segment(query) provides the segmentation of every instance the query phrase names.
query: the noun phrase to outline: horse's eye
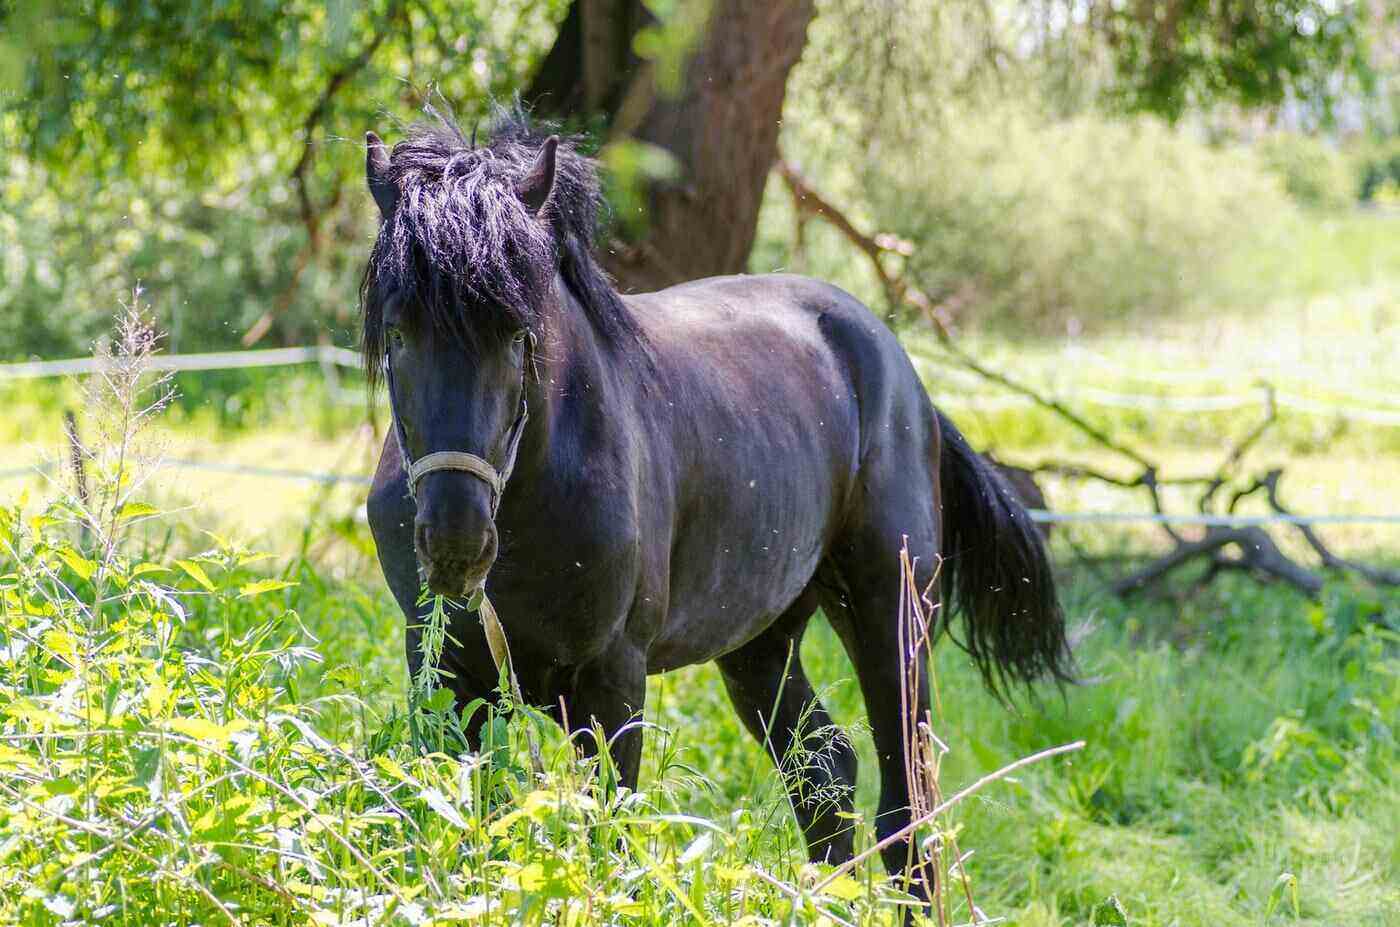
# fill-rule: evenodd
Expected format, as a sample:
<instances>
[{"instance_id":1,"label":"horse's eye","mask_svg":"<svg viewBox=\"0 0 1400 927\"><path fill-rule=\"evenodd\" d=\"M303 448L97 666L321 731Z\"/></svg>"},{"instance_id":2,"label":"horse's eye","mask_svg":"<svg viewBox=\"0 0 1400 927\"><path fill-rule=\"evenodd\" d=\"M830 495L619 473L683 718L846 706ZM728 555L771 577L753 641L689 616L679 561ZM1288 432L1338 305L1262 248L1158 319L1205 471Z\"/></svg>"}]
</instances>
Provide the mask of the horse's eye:
<instances>
[{"instance_id":1,"label":"horse's eye","mask_svg":"<svg viewBox=\"0 0 1400 927\"><path fill-rule=\"evenodd\" d=\"M528 330L521 330L514 335L513 340L514 344L519 344L525 341L529 334Z\"/></svg>"},{"instance_id":2,"label":"horse's eye","mask_svg":"<svg viewBox=\"0 0 1400 927\"><path fill-rule=\"evenodd\" d=\"M396 347L402 347L403 342L402 333L397 325L391 325L386 327L386 335L392 345Z\"/></svg>"}]
</instances>

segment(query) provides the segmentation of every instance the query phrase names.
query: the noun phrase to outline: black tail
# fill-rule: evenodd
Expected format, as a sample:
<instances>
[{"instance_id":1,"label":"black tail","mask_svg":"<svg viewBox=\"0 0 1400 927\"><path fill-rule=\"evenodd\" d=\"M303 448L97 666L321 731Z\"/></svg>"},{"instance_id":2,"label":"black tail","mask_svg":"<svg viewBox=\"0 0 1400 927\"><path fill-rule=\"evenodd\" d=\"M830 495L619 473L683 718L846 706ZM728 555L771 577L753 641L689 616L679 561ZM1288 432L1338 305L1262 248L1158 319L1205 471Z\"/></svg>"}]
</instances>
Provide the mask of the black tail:
<instances>
[{"instance_id":1,"label":"black tail","mask_svg":"<svg viewBox=\"0 0 1400 927\"><path fill-rule=\"evenodd\" d=\"M1061 683L1074 681L1073 663L1046 549L1029 515L994 468L977 453L942 413L938 413L941 435L942 554L941 579L943 602L952 604L963 619L964 639L956 641L973 659L991 692L1005 694L1009 682L1028 683L1047 677Z\"/></svg>"}]
</instances>

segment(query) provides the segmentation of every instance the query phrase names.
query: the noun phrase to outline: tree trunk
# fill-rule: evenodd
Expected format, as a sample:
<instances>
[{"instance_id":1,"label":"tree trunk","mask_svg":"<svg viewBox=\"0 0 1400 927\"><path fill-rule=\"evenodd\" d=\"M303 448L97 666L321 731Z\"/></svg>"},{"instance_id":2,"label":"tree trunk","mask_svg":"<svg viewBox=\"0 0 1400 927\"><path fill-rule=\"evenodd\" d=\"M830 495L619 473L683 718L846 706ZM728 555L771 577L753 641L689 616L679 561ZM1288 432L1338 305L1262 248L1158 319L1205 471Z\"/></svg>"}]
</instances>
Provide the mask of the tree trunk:
<instances>
[{"instance_id":1,"label":"tree trunk","mask_svg":"<svg viewBox=\"0 0 1400 927\"><path fill-rule=\"evenodd\" d=\"M538 113L571 118L603 117L612 142L629 137L666 149L680 165L679 177L646 188L647 220L640 235L611 241L600 256L624 290L647 291L698 277L743 272L754 239L763 190L775 156L787 76L802 54L814 8L812 0L714 0L708 25L689 59L681 92L669 97L658 90L651 63L635 56L632 38L653 21L639 0L574 0L554 44L524 98Z\"/></svg>"}]
</instances>

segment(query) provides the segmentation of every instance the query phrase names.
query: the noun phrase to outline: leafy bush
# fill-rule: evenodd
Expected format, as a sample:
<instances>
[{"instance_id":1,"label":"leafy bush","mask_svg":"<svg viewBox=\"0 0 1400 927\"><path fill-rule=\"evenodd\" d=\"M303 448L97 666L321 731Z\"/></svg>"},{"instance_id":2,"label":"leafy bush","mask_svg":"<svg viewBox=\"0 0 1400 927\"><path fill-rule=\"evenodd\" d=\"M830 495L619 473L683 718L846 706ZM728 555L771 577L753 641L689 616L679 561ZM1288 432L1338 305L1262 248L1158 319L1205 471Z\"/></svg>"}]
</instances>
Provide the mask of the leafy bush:
<instances>
[{"instance_id":1,"label":"leafy bush","mask_svg":"<svg viewBox=\"0 0 1400 927\"><path fill-rule=\"evenodd\" d=\"M1249 151L1211 146L1186 127L1173 128L1150 117L1112 116L1096 105L1098 64L1086 55L1067 69L1034 56L1024 61L1009 49L1040 44L1017 33L1037 21L997 16L986 4L904 1L872 7L849 0L823 0L842 16L816 18L808 50L789 82L781 140L783 155L863 232L894 234L911 245L913 281L964 323L994 322L1004 329L1054 331L1178 312L1192 302L1216 306L1239 297L1237 280L1220 280L1222 263L1248 244L1275 244L1277 225L1291 225L1296 210L1277 182ZM865 258L819 222L808 223L805 248L794 249L793 205L777 183L771 184L753 269L791 268L833 280L877 307L886 299ZM889 42L893 34L918 35L918 41Z\"/></svg>"},{"instance_id":2,"label":"leafy bush","mask_svg":"<svg viewBox=\"0 0 1400 927\"><path fill-rule=\"evenodd\" d=\"M1326 209L1339 209L1355 203L1358 192L1356 182L1344 156L1329 143L1316 137L1278 132L1258 142L1256 148L1264 166L1281 180L1287 193L1300 204L1306 207Z\"/></svg>"},{"instance_id":3,"label":"leafy bush","mask_svg":"<svg viewBox=\"0 0 1400 927\"><path fill-rule=\"evenodd\" d=\"M1358 198L1364 202L1400 202L1400 138L1392 138L1363 145L1354 155L1355 172L1357 176Z\"/></svg>"},{"instance_id":4,"label":"leafy bush","mask_svg":"<svg viewBox=\"0 0 1400 927\"><path fill-rule=\"evenodd\" d=\"M192 192L176 181L151 177L66 180L59 185L49 173L16 156L0 169L0 360L84 355L110 328L110 306L135 278L144 288L172 352L237 349L244 333L268 311L276 317L267 343L314 343L327 336L341 344L355 344L361 250L355 245L372 226L364 203L353 197L323 221L327 245L316 257L305 252L306 232L295 216L291 188L272 162L254 162L229 188Z\"/></svg>"},{"instance_id":5,"label":"leafy bush","mask_svg":"<svg viewBox=\"0 0 1400 927\"><path fill-rule=\"evenodd\" d=\"M975 300L968 316L1043 330L1060 329L1075 320L1086 325L1174 312L1208 292L1221 258L1259 229L1291 218L1289 204L1246 154L1210 147L1155 120L1110 121L1093 115L1052 122L1011 104L986 110L962 112L934 135L918 158L870 158L861 174L862 187L885 228L913 242L912 269L925 288L943 297L961 292Z\"/></svg>"}]
</instances>

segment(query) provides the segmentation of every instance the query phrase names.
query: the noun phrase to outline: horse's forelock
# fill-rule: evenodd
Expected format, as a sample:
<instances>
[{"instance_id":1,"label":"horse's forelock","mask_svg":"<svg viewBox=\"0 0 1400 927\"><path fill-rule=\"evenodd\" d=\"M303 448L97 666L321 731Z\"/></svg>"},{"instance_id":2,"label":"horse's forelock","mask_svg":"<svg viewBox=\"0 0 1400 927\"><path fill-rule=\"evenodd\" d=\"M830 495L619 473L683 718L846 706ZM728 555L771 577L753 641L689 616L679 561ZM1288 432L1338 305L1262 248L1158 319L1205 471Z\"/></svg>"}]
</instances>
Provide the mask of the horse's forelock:
<instances>
[{"instance_id":1,"label":"horse's forelock","mask_svg":"<svg viewBox=\"0 0 1400 927\"><path fill-rule=\"evenodd\" d=\"M432 111L433 121L416 124L393 149L387 178L399 189L395 213L382 223L360 290L364 315L363 345L367 372L377 379L383 355L382 300L394 292L429 314L435 327L469 341L488 331L538 329L557 267L605 334L632 326L606 276L590 255L600 201L599 186L594 162L577 152L572 138L563 140L558 148L554 186L542 210L537 215L517 196L516 185L528 173L549 133L536 130L520 111L499 110L487 144L474 147L451 119Z\"/></svg>"}]
</instances>

